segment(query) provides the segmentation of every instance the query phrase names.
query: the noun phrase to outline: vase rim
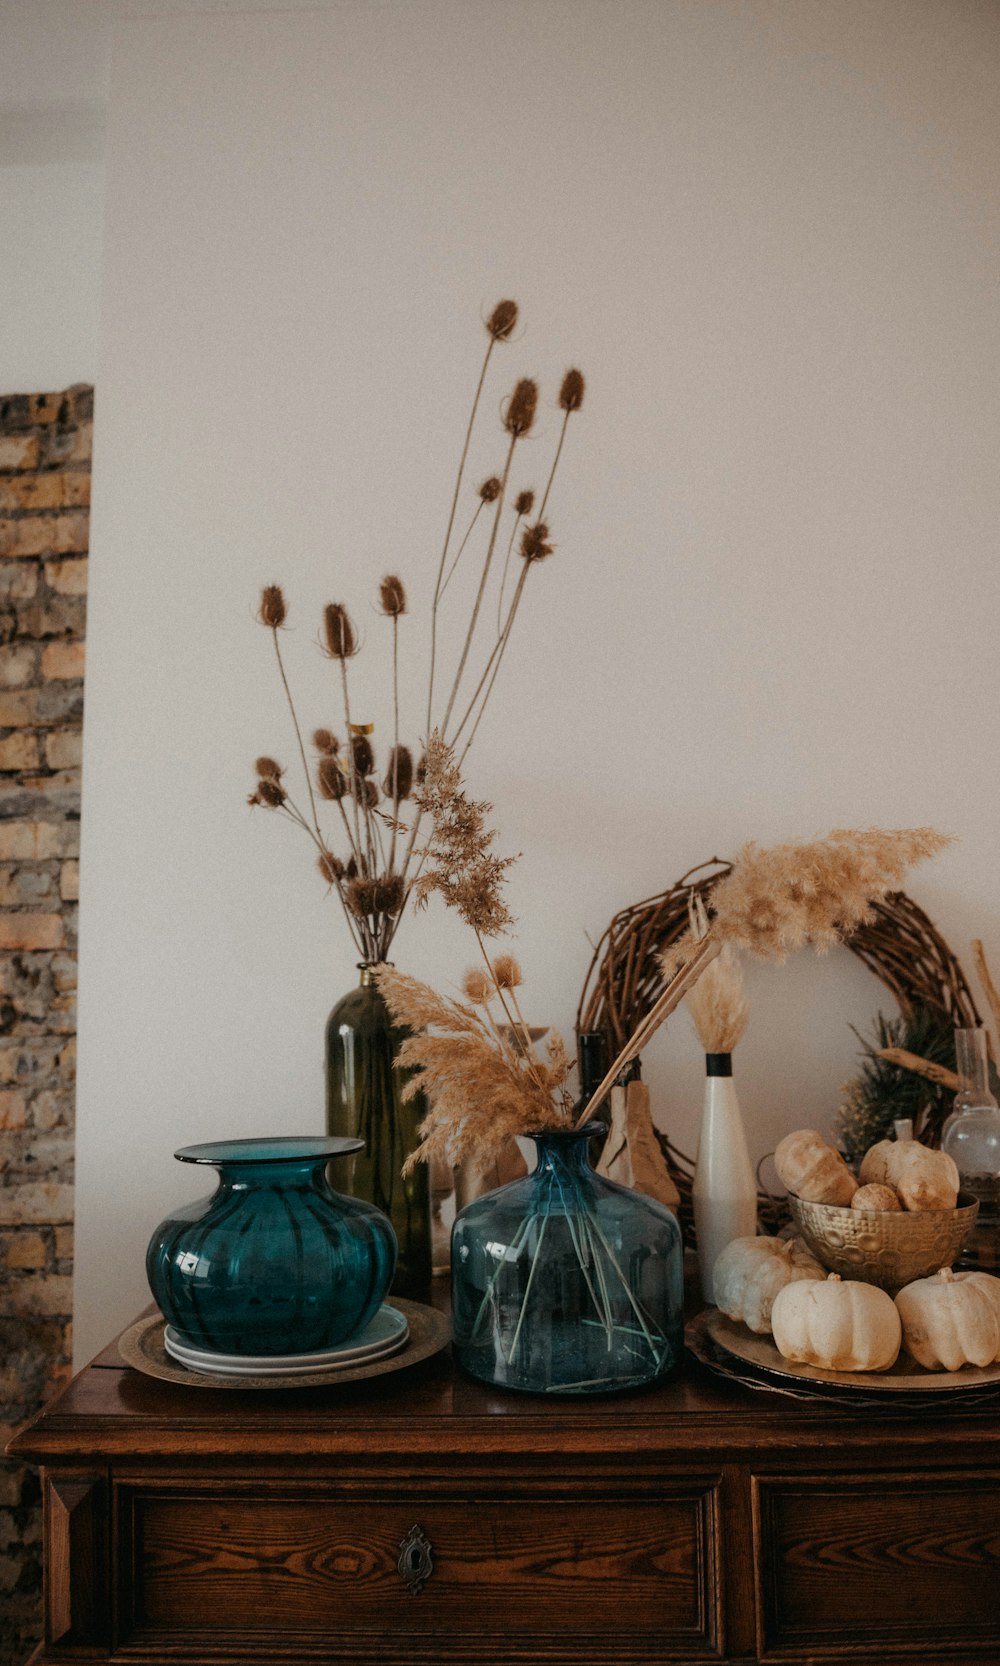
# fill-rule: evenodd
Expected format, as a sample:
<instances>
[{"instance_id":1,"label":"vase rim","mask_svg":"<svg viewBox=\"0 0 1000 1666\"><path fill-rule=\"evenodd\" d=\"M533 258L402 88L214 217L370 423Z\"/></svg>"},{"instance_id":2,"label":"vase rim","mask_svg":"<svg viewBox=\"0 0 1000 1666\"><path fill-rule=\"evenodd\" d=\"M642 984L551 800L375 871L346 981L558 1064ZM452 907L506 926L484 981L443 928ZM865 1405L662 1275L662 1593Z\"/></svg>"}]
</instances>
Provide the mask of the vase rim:
<instances>
[{"instance_id":1,"label":"vase rim","mask_svg":"<svg viewBox=\"0 0 1000 1666\"><path fill-rule=\"evenodd\" d=\"M210 1142L175 1149L174 1156L179 1161L196 1164L215 1165L306 1162L311 1161L325 1161L362 1150L365 1142L360 1138L304 1135L300 1136L269 1136Z\"/></svg>"},{"instance_id":2,"label":"vase rim","mask_svg":"<svg viewBox=\"0 0 1000 1666\"><path fill-rule=\"evenodd\" d=\"M574 1125L562 1127L547 1128L529 1131L525 1137L536 1141L550 1139L562 1140L592 1138L606 1132L605 1124L595 1119L578 1127Z\"/></svg>"}]
</instances>

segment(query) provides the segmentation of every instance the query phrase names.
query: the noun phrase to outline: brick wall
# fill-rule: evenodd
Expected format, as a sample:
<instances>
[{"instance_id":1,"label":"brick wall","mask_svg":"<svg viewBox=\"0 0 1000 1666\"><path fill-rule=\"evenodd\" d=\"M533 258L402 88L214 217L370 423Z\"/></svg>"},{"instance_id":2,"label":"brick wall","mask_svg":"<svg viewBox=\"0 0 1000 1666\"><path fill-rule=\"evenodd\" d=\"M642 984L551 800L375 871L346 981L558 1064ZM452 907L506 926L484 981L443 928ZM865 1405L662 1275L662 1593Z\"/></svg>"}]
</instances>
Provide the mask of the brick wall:
<instances>
[{"instance_id":1,"label":"brick wall","mask_svg":"<svg viewBox=\"0 0 1000 1666\"><path fill-rule=\"evenodd\" d=\"M76 959L82 699L93 390L76 386L61 394L0 396L0 1445L69 1374L71 1300ZM0 1666L21 1666L40 1635L40 1512L37 1476L0 1458Z\"/></svg>"}]
</instances>

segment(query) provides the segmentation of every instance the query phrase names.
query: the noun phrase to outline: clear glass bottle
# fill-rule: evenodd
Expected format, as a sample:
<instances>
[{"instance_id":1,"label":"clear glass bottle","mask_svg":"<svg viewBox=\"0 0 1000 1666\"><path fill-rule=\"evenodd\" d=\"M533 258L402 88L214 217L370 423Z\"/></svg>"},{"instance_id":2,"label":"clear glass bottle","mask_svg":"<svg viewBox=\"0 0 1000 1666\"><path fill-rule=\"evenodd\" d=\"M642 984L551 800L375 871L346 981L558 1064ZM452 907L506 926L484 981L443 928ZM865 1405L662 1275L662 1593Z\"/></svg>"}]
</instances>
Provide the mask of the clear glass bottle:
<instances>
[{"instance_id":1,"label":"clear glass bottle","mask_svg":"<svg viewBox=\"0 0 1000 1666\"><path fill-rule=\"evenodd\" d=\"M1000 1220L1000 1107L989 1086L986 1030L979 1028L955 1030L957 1071L962 1083L942 1132L942 1149L952 1157L959 1171L961 1189L979 1199L980 1211L968 1248L973 1260L980 1261L986 1238L995 1239Z\"/></svg>"}]
</instances>

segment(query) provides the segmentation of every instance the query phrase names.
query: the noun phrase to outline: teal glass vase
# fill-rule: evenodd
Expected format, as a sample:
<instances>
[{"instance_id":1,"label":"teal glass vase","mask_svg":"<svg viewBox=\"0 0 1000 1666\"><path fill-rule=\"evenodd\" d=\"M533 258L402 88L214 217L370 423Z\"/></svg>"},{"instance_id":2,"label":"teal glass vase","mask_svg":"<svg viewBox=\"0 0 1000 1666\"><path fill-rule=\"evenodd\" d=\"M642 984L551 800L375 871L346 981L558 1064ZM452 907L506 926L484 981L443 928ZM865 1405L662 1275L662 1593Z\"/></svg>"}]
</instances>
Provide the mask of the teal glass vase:
<instances>
[{"instance_id":1,"label":"teal glass vase","mask_svg":"<svg viewBox=\"0 0 1000 1666\"><path fill-rule=\"evenodd\" d=\"M432 1270L430 1186L427 1165L422 1163L404 1179L401 1166L421 1141L417 1130L427 1111L423 1093L404 1101L403 1090L413 1073L399 1068L397 1051L409 1032L394 1023L375 981L376 965L362 964L359 985L334 1007L327 1021L325 1037L326 1079L326 1124L329 1135L363 1141L363 1148L336 1166L336 1184L355 1198L367 1200L387 1215L395 1231L400 1252L392 1291L404 1297L424 1299L429 1295Z\"/></svg>"},{"instance_id":2,"label":"teal glass vase","mask_svg":"<svg viewBox=\"0 0 1000 1666\"><path fill-rule=\"evenodd\" d=\"M532 1174L471 1202L456 1218L452 1238L453 1327L456 1358L468 1375L494 1386L537 1394L609 1395L649 1384L675 1368L682 1354L683 1261L680 1227L672 1213L654 1200L597 1176L590 1164L590 1140L603 1129L593 1122L578 1129L533 1134L539 1160Z\"/></svg>"},{"instance_id":3,"label":"teal glass vase","mask_svg":"<svg viewBox=\"0 0 1000 1666\"><path fill-rule=\"evenodd\" d=\"M176 1210L155 1230L147 1252L147 1277L157 1304L182 1341L193 1347L229 1355L274 1356L318 1352L335 1347L365 1327L377 1312L388 1290L396 1260L395 1236L386 1216L368 1203L334 1193L325 1174L331 1159L351 1155L356 1143L338 1139L277 1137L195 1145L174 1152L179 1161L210 1166L218 1170L218 1188L211 1196Z\"/></svg>"}]
</instances>

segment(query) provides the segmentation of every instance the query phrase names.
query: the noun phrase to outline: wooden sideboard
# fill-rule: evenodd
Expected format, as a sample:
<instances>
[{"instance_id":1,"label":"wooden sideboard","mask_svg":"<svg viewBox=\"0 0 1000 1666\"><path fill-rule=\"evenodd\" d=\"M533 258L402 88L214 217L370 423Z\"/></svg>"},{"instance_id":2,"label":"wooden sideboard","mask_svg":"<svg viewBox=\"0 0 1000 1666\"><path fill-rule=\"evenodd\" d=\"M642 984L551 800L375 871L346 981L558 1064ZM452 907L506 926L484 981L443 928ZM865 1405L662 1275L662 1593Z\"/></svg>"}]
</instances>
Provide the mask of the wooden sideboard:
<instances>
[{"instance_id":1,"label":"wooden sideboard","mask_svg":"<svg viewBox=\"0 0 1000 1666\"><path fill-rule=\"evenodd\" d=\"M459 1375L447 1356L361 1389L221 1393L155 1381L124 1366L113 1343L13 1440L10 1452L44 1469L47 1639L34 1658L39 1666L99 1663L300 1666L350 1662L354 1666L641 1666L651 1662L902 1663L931 1666L1000 1662L1000 1416L995 1409L891 1420L778 1398L714 1379L693 1363L660 1388L615 1401L549 1401L488 1392Z\"/></svg>"}]
</instances>

